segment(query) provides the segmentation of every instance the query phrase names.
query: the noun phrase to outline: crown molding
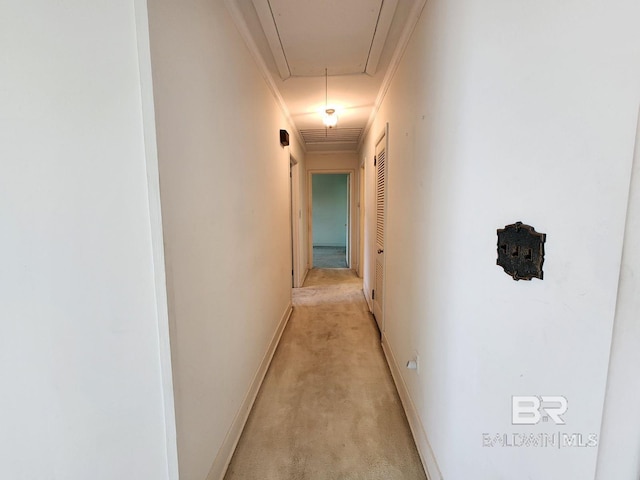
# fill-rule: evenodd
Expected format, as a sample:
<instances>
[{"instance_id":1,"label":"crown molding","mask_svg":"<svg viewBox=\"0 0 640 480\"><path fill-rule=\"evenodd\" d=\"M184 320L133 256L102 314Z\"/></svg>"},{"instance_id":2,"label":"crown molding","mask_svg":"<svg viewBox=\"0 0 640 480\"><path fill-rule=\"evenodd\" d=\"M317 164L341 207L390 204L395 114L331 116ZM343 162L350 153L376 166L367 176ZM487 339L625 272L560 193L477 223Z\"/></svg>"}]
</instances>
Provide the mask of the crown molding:
<instances>
[{"instance_id":1,"label":"crown molding","mask_svg":"<svg viewBox=\"0 0 640 480\"><path fill-rule=\"evenodd\" d=\"M428 0L417 0L414 4L397 44L376 99L372 110L358 145L358 152L362 149L363 143L369 132L378 113L405 52L413 32L419 20L423 10Z\"/></svg>"},{"instance_id":2,"label":"crown molding","mask_svg":"<svg viewBox=\"0 0 640 480\"><path fill-rule=\"evenodd\" d=\"M293 121L289 110L281 95L270 70L262 57L243 15L237 3L237 0L224 0L225 5L246 45L255 61L259 70L277 103L286 120L293 132L300 147L303 152L307 152L306 146L302 139L297 127Z\"/></svg>"}]
</instances>

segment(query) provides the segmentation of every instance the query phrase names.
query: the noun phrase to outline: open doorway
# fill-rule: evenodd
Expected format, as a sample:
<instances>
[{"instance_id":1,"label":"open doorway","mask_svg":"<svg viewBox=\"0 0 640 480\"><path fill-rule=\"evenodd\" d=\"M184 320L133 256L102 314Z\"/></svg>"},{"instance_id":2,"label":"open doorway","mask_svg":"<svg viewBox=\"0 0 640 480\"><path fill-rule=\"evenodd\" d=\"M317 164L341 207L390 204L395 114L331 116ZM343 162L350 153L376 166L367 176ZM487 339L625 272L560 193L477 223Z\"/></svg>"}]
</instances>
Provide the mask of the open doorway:
<instances>
[{"instance_id":1,"label":"open doorway","mask_svg":"<svg viewBox=\"0 0 640 480\"><path fill-rule=\"evenodd\" d=\"M313 268L350 268L350 250L349 246L350 238L350 173L312 173L311 178L312 242L313 262Z\"/></svg>"}]
</instances>

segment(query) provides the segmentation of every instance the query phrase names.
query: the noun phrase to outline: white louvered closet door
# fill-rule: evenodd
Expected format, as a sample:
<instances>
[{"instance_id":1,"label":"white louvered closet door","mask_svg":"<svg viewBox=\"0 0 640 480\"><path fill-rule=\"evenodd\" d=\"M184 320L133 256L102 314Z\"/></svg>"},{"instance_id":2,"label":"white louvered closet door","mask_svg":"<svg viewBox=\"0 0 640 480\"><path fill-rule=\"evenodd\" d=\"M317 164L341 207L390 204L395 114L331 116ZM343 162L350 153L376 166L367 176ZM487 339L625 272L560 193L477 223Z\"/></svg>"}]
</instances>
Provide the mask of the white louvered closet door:
<instances>
[{"instance_id":1,"label":"white louvered closet door","mask_svg":"<svg viewBox=\"0 0 640 480\"><path fill-rule=\"evenodd\" d=\"M373 297L373 312L380 331L384 332L383 306L384 296L384 255L385 233L386 185L386 173L387 169L386 148L386 136L380 140L376 147L376 226L375 271L375 277Z\"/></svg>"}]
</instances>

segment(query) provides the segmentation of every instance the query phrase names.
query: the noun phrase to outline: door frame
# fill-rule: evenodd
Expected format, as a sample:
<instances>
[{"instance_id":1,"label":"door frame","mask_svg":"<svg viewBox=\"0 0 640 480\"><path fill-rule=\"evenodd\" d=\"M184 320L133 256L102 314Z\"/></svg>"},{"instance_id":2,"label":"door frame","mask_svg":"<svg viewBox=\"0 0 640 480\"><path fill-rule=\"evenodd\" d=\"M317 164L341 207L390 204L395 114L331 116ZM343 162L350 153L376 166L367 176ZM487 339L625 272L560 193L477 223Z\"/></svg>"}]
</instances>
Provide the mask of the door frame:
<instances>
[{"instance_id":1,"label":"door frame","mask_svg":"<svg viewBox=\"0 0 640 480\"><path fill-rule=\"evenodd\" d=\"M358 237L361 241L356 245L357 249L357 274L360 278L364 278L365 250L364 246L365 230L365 217L366 213L365 208L365 204L366 200L365 195L366 172L365 167L365 157L362 158L358 173L358 202L357 206L358 228Z\"/></svg>"},{"instance_id":2,"label":"door frame","mask_svg":"<svg viewBox=\"0 0 640 480\"><path fill-rule=\"evenodd\" d=\"M377 155L377 146L384 141L385 160L384 199L384 205L383 222L385 230L385 235L384 250L387 246L387 237L386 233L388 217L388 208L389 204L388 200L389 170L389 123L387 122L382 132L376 138L374 145L374 159ZM376 299L371 298L371 311L376 319L381 335L385 333L385 303L384 299L386 290L387 279L386 262L386 253L385 251L381 261L382 275L382 296L378 297L379 315L375 316L376 306L375 307ZM374 166L373 176L374 182L373 196L374 200L373 209L375 213L373 227L373 233L371 243L371 267L372 277L371 288L376 289L376 273L377 249L376 237L377 219L377 166ZM375 293L380 296L380 291Z\"/></svg>"},{"instance_id":3,"label":"door frame","mask_svg":"<svg viewBox=\"0 0 640 480\"><path fill-rule=\"evenodd\" d=\"M300 192L300 166L297 159L292 155L290 155L290 217L291 239L292 265L292 284L294 288L301 287L306 272L302 267L301 255L300 251L301 247L300 229L300 224L302 220L302 214Z\"/></svg>"},{"instance_id":4,"label":"door frame","mask_svg":"<svg viewBox=\"0 0 640 480\"><path fill-rule=\"evenodd\" d=\"M355 169L311 169L307 171L308 176L307 181L308 203L307 207L308 213L308 264L310 269L313 268L313 203L312 176L315 174L344 174L348 175L348 191L349 195L348 202L348 236L347 241L348 249L347 253L348 259L348 264L347 268L353 269L354 253L354 243L360 243L357 238L357 232L353 232L354 219L358 214L354 210L354 195Z\"/></svg>"}]
</instances>

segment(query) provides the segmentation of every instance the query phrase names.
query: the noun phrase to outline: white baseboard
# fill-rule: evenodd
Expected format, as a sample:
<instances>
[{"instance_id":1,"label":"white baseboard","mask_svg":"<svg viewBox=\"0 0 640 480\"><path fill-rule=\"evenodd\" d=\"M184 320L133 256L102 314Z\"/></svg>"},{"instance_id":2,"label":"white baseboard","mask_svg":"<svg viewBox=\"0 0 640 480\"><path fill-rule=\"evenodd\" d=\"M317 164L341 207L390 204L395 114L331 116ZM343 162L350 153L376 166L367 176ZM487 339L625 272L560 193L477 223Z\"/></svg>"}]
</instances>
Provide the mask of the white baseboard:
<instances>
[{"instance_id":1,"label":"white baseboard","mask_svg":"<svg viewBox=\"0 0 640 480\"><path fill-rule=\"evenodd\" d=\"M267 350L251 383L248 391L240 408L237 413L231 426L207 476L207 480L222 480L226 472L245 425L258 393L270 364L283 332L291 316L293 310L291 302L286 309L270 342Z\"/></svg>"},{"instance_id":2,"label":"white baseboard","mask_svg":"<svg viewBox=\"0 0 640 480\"><path fill-rule=\"evenodd\" d=\"M408 390L404 381L392 350L384 334L382 336L382 347L405 412L411 431L419 453L425 471L429 480L443 480L424 428L409 394Z\"/></svg>"},{"instance_id":3,"label":"white baseboard","mask_svg":"<svg viewBox=\"0 0 640 480\"><path fill-rule=\"evenodd\" d=\"M308 275L309 271L308 265L307 268L305 270L303 276L302 274L302 279L301 279L299 287L301 287L303 286L306 279Z\"/></svg>"},{"instance_id":4,"label":"white baseboard","mask_svg":"<svg viewBox=\"0 0 640 480\"><path fill-rule=\"evenodd\" d=\"M363 283L363 293L367 304L369 308L369 311L373 313L373 305L371 297L369 293L369 286Z\"/></svg>"}]
</instances>

